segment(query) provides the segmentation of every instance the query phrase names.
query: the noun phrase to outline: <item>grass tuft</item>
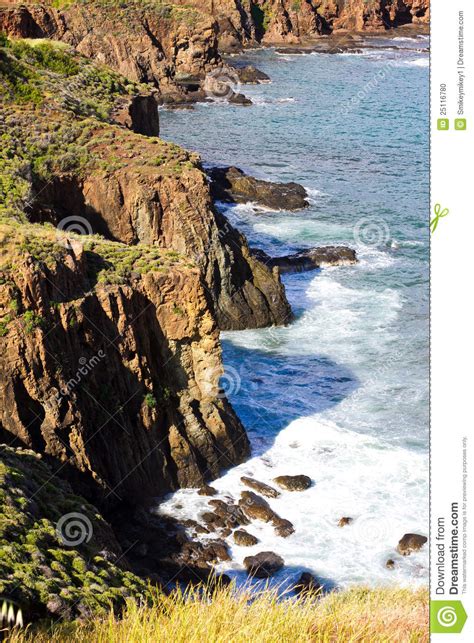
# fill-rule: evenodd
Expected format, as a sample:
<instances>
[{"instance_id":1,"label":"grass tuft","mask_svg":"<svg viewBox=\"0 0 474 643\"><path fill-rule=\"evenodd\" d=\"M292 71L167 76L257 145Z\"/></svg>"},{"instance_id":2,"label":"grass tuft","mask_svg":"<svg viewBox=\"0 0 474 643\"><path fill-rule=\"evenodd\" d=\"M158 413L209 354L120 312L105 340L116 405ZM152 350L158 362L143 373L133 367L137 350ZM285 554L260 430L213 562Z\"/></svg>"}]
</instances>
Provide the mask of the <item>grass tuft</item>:
<instances>
[{"instance_id":1,"label":"grass tuft","mask_svg":"<svg viewBox=\"0 0 474 643\"><path fill-rule=\"evenodd\" d=\"M429 638L428 623L428 592L426 588L415 591L407 589L368 589L360 588L331 593L321 599L310 595L293 598L279 599L277 591L268 588L251 596L248 590L238 591L231 585L227 587L218 586L214 591L197 588L184 592L177 589L168 596L160 593L154 594L152 606L145 607L130 601L122 619L110 614L108 618L95 620L89 623L56 625L49 629L33 630L28 634L11 639L16 643L58 643L66 640L71 643L85 641L101 643L136 643L172 641L176 643L241 643L315 642L348 643L359 641L366 643L407 642L412 643L427 642Z\"/></svg>"}]
</instances>

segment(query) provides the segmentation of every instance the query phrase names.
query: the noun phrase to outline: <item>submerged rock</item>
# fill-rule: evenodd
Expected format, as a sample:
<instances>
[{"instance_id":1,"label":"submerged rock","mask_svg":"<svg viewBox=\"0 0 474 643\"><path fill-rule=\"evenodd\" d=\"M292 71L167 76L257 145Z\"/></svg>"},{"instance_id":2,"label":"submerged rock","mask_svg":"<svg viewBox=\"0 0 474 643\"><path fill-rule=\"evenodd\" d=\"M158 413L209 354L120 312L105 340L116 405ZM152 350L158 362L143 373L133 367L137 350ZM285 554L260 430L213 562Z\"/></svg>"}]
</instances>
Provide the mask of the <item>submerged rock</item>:
<instances>
[{"instance_id":1,"label":"submerged rock","mask_svg":"<svg viewBox=\"0 0 474 643\"><path fill-rule=\"evenodd\" d=\"M385 567L388 569L394 569L395 567L395 561L392 559L388 559L385 564Z\"/></svg>"},{"instance_id":2,"label":"submerged rock","mask_svg":"<svg viewBox=\"0 0 474 643\"><path fill-rule=\"evenodd\" d=\"M238 76L240 82L244 84L259 84L263 83L270 82L270 77L265 73L258 69L252 65L248 65L243 67L233 67Z\"/></svg>"},{"instance_id":3,"label":"submerged rock","mask_svg":"<svg viewBox=\"0 0 474 643\"><path fill-rule=\"evenodd\" d=\"M279 536L286 538L293 534L295 530L293 524L288 520L279 518L278 520L274 520L275 533Z\"/></svg>"},{"instance_id":4,"label":"submerged rock","mask_svg":"<svg viewBox=\"0 0 474 643\"><path fill-rule=\"evenodd\" d=\"M252 520L260 520L264 522L272 522L279 519L277 515L266 501L255 493L248 491L244 491L241 495L241 500L239 501L239 505L246 516Z\"/></svg>"},{"instance_id":5,"label":"submerged rock","mask_svg":"<svg viewBox=\"0 0 474 643\"><path fill-rule=\"evenodd\" d=\"M404 556L408 556L413 552L419 551L427 541L427 537L417 534L409 533L405 534L399 542L397 548L397 552Z\"/></svg>"},{"instance_id":6,"label":"submerged rock","mask_svg":"<svg viewBox=\"0 0 474 643\"><path fill-rule=\"evenodd\" d=\"M242 483L258 492L267 497L275 498L279 496L280 492L268 485L252 478L242 476L240 479Z\"/></svg>"},{"instance_id":7,"label":"submerged rock","mask_svg":"<svg viewBox=\"0 0 474 643\"><path fill-rule=\"evenodd\" d=\"M321 592L322 586L312 574L308 572L303 572L294 587L295 592L298 594L305 592Z\"/></svg>"},{"instance_id":8,"label":"submerged rock","mask_svg":"<svg viewBox=\"0 0 474 643\"><path fill-rule=\"evenodd\" d=\"M274 481L282 488L289 491L302 491L307 489L311 487L312 481L308 476L304 475L297 475L293 476L287 475L275 477Z\"/></svg>"},{"instance_id":9,"label":"submerged rock","mask_svg":"<svg viewBox=\"0 0 474 643\"><path fill-rule=\"evenodd\" d=\"M258 543L258 539L253 535L249 533L245 530L236 530L233 535L234 540L237 545L244 546L252 546Z\"/></svg>"},{"instance_id":10,"label":"submerged rock","mask_svg":"<svg viewBox=\"0 0 474 643\"><path fill-rule=\"evenodd\" d=\"M237 203L254 202L261 206L276 210L296 210L305 208L309 205L306 189L296 182L278 183L258 179L248 175L238 168L230 166L221 168L213 168L208 171L211 182L211 192L214 199L226 202Z\"/></svg>"},{"instance_id":11,"label":"submerged rock","mask_svg":"<svg viewBox=\"0 0 474 643\"><path fill-rule=\"evenodd\" d=\"M205 496L213 496L217 494L217 490L213 487L208 485L203 485L198 491L198 495Z\"/></svg>"},{"instance_id":12,"label":"submerged rock","mask_svg":"<svg viewBox=\"0 0 474 643\"><path fill-rule=\"evenodd\" d=\"M246 106L252 105L252 100L240 93L232 92L229 97L228 100L229 103L234 104Z\"/></svg>"},{"instance_id":13,"label":"submerged rock","mask_svg":"<svg viewBox=\"0 0 474 643\"><path fill-rule=\"evenodd\" d=\"M254 556L246 557L243 562L246 569L249 575L258 578L268 578L272 576L284 566L284 560L278 555L270 551L264 551L266 552L261 552Z\"/></svg>"},{"instance_id":14,"label":"submerged rock","mask_svg":"<svg viewBox=\"0 0 474 643\"><path fill-rule=\"evenodd\" d=\"M218 499L210 500L208 504L214 507L214 513L222 518L227 528L234 528L241 525L247 525L251 522L245 515L242 510L238 505Z\"/></svg>"},{"instance_id":15,"label":"submerged rock","mask_svg":"<svg viewBox=\"0 0 474 643\"><path fill-rule=\"evenodd\" d=\"M278 257L271 257L266 253L259 249L251 249L252 254L261 262L272 268L276 266L279 268L281 273L296 272L302 272L326 267L335 266L352 265L358 263L356 252L351 248L344 246L326 246L322 247L298 251L294 254Z\"/></svg>"}]
</instances>

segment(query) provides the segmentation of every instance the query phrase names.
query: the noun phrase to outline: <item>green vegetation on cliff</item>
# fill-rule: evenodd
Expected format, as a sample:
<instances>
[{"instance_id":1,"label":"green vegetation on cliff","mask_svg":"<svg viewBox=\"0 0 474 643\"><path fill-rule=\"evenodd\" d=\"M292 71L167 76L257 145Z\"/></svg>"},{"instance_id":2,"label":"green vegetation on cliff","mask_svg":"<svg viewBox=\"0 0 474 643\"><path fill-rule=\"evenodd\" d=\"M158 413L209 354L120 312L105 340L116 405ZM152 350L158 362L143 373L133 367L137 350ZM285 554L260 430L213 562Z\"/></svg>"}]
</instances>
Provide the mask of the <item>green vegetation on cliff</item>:
<instances>
[{"instance_id":1,"label":"green vegetation on cliff","mask_svg":"<svg viewBox=\"0 0 474 643\"><path fill-rule=\"evenodd\" d=\"M0 594L18 601L28 614L39 616L51 615L69 618L84 617L120 607L128 597L145 600L149 593L147 584L131 572L125 570L123 556L111 529L94 507L81 497L74 495L69 485L55 475L39 455L31 451L0 445Z\"/></svg>"},{"instance_id":2,"label":"green vegetation on cliff","mask_svg":"<svg viewBox=\"0 0 474 643\"><path fill-rule=\"evenodd\" d=\"M112 172L131 167L154 168L156 175L176 174L193 167L197 158L175 145L154 137L144 137L114 123L117 110L127 110L127 104L134 96L143 95L147 87L129 81L104 66L96 64L60 43L45 41L9 40L3 37L0 41L0 103L2 114L0 121L0 212L25 221L37 189L59 175L73 175L78 178L91 171Z\"/></svg>"}]
</instances>

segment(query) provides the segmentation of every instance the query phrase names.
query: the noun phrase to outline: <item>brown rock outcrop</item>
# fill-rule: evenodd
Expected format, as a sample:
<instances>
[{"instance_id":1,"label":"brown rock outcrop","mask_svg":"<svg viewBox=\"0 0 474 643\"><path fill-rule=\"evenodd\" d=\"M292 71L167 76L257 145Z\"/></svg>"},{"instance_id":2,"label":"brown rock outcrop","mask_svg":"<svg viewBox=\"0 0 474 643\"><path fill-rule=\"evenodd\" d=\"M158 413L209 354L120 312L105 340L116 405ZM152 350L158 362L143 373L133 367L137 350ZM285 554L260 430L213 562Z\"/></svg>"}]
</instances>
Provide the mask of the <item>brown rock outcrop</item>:
<instances>
[{"instance_id":1,"label":"brown rock outcrop","mask_svg":"<svg viewBox=\"0 0 474 643\"><path fill-rule=\"evenodd\" d=\"M201 270L208 299L221 329L242 329L289 323L293 316L277 269L267 267L251 254L245 238L213 207L208 184L197 157L169 144L137 135L124 129L110 127L98 130L88 149L94 163L78 172L58 171L45 181L31 177L29 216L33 222L50 222L57 226L75 220L84 230L129 244L151 244L169 251L181 253ZM19 120L16 114L12 119L23 132Z\"/></svg>"},{"instance_id":2,"label":"brown rock outcrop","mask_svg":"<svg viewBox=\"0 0 474 643\"><path fill-rule=\"evenodd\" d=\"M234 167L216 167L208 171L211 181L211 192L214 199L226 202L244 203L250 201L271 209L280 210L295 210L302 209L308 206L306 189L296 182L282 183L274 182L258 179L248 175L238 168Z\"/></svg>"},{"instance_id":3,"label":"brown rock outcrop","mask_svg":"<svg viewBox=\"0 0 474 643\"><path fill-rule=\"evenodd\" d=\"M155 93L133 96L124 99L116 104L110 116L112 121L124 126L137 133L148 136L159 136L160 132L158 110L158 103Z\"/></svg>"},{"instance_id":4,"label":"brown rock outcrop","mask_svg":"<svg viewBox=\"0 0 474 643\"><path fill-rule=\"evenodd\" d=\"M324 246L326 247L314 248L307 250L302 250L296 253L289 255L277 257L271 257L266 253L259 249L251 249L252 254L263 263L270 267L278 267L281 273L294 272L302 272L332 266L337 266L352 265L358 262L356 252L352 249L345 246Z\"/></svg>"},{"instance_id":5,"label":"brown rock outcrop","mask_svg":"<svg viewBox=\"0 0 474 643\"><path fill-rule=\"evenodd\" d=\"M279 496L281 493L272 487L253 478L250 478L246 476L242 476L240 479L242 483L265 496L275 498Z\"/></svg>"},{"instance_id":6,"label":"brown rock outcrop","mask_svg":"<svg viewBox=\"0 0 474 643\"><path fill-rule=\"evenodd\" d=\"M284 565L284 560L279 555L269 551L261 552L253 556L246 557L243 562L246 569L249 575L258 578L269 578L279 571Z\"/></svg>"},{"instance_id":7,"label":"brown rock outcrop","mask_svg":"<svg viewBox=\"0 0 474 643\"><path fill-rule=\"evenodd\" d=\"M397 552L403 556L407 556L414 552L419 551L427 541L427 537L417 534L409 533L404 535L397 545Z\"/></svg>"},{"instance_id":8,"label":"brown rock outcrop","mask_svg":"<svg viewBox=\"0 0 474 643\"><path fill-rule=\"evenodd\" d=\"M103 504L158 495L181 486L197 486L249 455L248 441L244 429L227 400L216 396L217 380L222 370L217 327L210 311L199 271L173 259L157 260L148 255L146 273L132 272L130 277L115 280L109 264L131 250L106 241L85 250L76 242L64 250L54 240L54 232L36 232L31 228L19 233L9 226L2 227L3 248L16 269L2 273L0 289L0 315L2 322L0 361L1 398L0 425L3 435L50 457L58 473L66 475L86 495ZM18 234L26 234L24 255L15 257L11 239Z\"/></svg>"},{"instance_id":9,"label":"brown rock outcrop","mask_svg":"<svg viewBox=\"0 0 474 643\"><path fill-rule=\"evenodd\" d=\"M305 475L296 475L292 476L288 475L282 475L284 476L279 476L274 479L277 485L286 490L291 491L302 491L307 489L311 487L312 481L310 477Z\"/></svg>"},{"instance_id":10,"label":"brown rock outcrop","mask_svg":"<svg viewBox=\"0 0 474 643\"><path fill-rule=\"evenodd\" d=\"M252 546L258 543L258 539L253 535L249 533L245 530L236 530L233 535L234 540L237 545L242 546Z\"/></svg>"},{"instance_id":11,"label":"brown rock outcrop","mask_svg":"<svg viewBox=\"0 0 474 643\"><path fill-rule=\"evenodd\" d=\"M132 0L126 0L122 3L78 2L57 10L47 0L43 3L16 3L0 9L0 30L10 36L33 38L49 38L68 43L86 56L108 65L132 80L150 83L159 88L163 102L192 99L193 91L199 90L201 80L220 60L217 45L218 24L210 15L189 6L143 4ZM189 79L196 79L194 83L189 83Z\"/></svg>"}]
</instances>

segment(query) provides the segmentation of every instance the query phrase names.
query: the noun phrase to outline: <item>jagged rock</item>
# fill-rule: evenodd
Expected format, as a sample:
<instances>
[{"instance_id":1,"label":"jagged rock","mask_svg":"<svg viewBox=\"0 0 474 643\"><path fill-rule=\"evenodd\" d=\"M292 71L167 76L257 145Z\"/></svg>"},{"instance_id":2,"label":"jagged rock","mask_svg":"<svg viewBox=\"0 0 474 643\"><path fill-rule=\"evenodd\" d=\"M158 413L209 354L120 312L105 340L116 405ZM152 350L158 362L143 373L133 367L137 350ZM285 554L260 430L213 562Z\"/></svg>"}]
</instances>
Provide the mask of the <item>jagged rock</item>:
<instances>
[{"instance_id":1,"label":"jagged rock","mask_svg":"<svg viewBox=\"0 0 474 643\"><path fill-rule=\"evenodd\" d=\"M226 202L244 203L250 201L265 207L277 210L298 210L308 206L307 193L304 187L294 182L286 183L276 183L255 178L245 174L241 169L232 166L223 168L215 167L207 171L211 180L211 192L214 199Z\"/></svg>"},{"instance_id":2,"label":"jagged rock","mask_svg":"<svg viewBox=\"0 0 474 643\"><path fill-rule=\"evenodd\" d=\"M209 530L198 522L194 520L190 519L181 522L182 525L187 528L192 529L193 529L195 535L208 534L210 533Z\"/></svg>"},{"instance_id":3,"label":"jagged rock","mask_svg":"<svg viewBox=\"0 0 474 643\"><path fill-rule=\"evenodd\" d=\"M217 490L213 487L209 485L205 485L198 490L198 495L205 496L213 496L217 494Z\"/></svg>"},{"instance_id":4,"label":"jagged rock","mask_svg":"<svg viewBox=\"0 0 474 643\"><path fill-rule=\"evenodd\" d=\"M232 92L228 98L228 102L232 104L234 104L246 106L252 105L252 100L240 93Z\"/></svg>"},{"instance_id":5,"label":"jagged rock","mask_svg":"<svg viewBox=\"0 0 474 643\"><path fill-rule=\"evenodd\" d=\"M339 521L338 522L338 527L343 527L349 525L353 522L353 518L351 517L341 517Z\"/></svg>"},{"instance_id":6,"label":"jagged rock","mask_svg":"<svg viewBox=\"0 0 474 643\"><path fill-rule=\"evenodd\" d=\"M15 227L9 238L9 252L16 270L3 274L0 286L0 311L11 311L10 303L15 300L18 314L1 338L0 377L4 384L0 420L4 434L50 457L60 465L67 461L62 470L85 497L93 497L96 503L111 505L128 500L136 504L182 486L202 486L204 475L217 476L220 471L246 458L249 447L243 427L225 398L214 396L209 383L217 388L221 370L219 332L209 308L208 295L202 285L199 271L173 259L164 271L146 271L136 277L120 278L118 283L95 283L99 274L114 275L111 264L99 254L112 248L106 242L94 241L81 254L57 244L54 233L35 231L52 257L46 266L15 245ZM147 257L150 249L133 249L133 257ZM124 259L130 248L118 246L119 256ZM200 434L199 444L190 435ZM61 355L61 371L55 356Z\"/></svg>"},{"instance_id":7,"label":"jagged rock","mask_svg":"<svg viewBox=\"0 0 474 643\"><path fill-rule=\"evenodd\" d=\"M279 496L280 492L268 485L252 478L242 476L240 479L242 483L258 492L267 497L275 498Z\"/></svg>"},{"instance_id":8,"label":"jagged rock","mask_svg":"<svg viewBox=\"0 0 474 643\"><path fill-rule=\"evenodd\" d=\"M395 566L395 561L392 559L388 559L385 564L385 567L388 569L394 569L396 565Z\"/></svg>"},{"instance_id":9,"label":"jagged rock","mask_svg":"<svg viewBox=\"0 0 474 643\"><path fill-rule=\"evenodd\" d=\"M279 518L279 519L272 521L275 528L275 533L281 537L286 538L293 534L295 530L293 525L289 520Z\"/></svg>"},{"instance_id":10,"label":"jagged rock","mask_svg":"<svg viewBox=\"0 0 474 643\"><path fill-rule=\"evenodd\" d=\"M233 67L237 74L240 82L244 84L258 84L263 83L270 82L270 77L265 73L258 69L252 65L247 65L243 67Z\"/></svg>"},{"instance_id":11,"label":"jagged rock","mask_svg":"<svg viewBox=\"0 0 474 643\"><path fill-rule=\"evenodd\" d=\"M204 522L206 524L207 528L213 531L219 528L225 528L226 522L222 517L213 512L204 512L200 517Z\"/></svg>"},{"instance_id":12,"label":"jagged rock","mask_svg":"<svg viewBox=\"0 0 474 643\"><path fill-rule=\"evenodd\" d=\"M253 535L249 533L245 530L237 530L233 533L233 537L236 544L240 546L252 546L258 543L258 539Z\"/></svg>"},{"instance_id":13,"label":"jagged rock","mask_svg":"<svg viewBox=\"0 0 474 643\"><path fill-rule=\"evenodd\" d=\"M241 495L241 500L239 501L239 505L246 516L252 520L260 520L264 522L272 522L278 519L277 515L266 501L255 493L248 491L244 491Z\"/></svg>"},{"instance_id":14,"label":"jagged rock","mask_svg":"<svg viewBox=\"0 0 474 643\"><path fill-rule=\"evenodd\" d=\"M248 525L250 522L239 506L232 503L216 499L209 501L209 505L215 507L214 512L223 519L226 527L231 528L242 525Z\"/></svg>"},{"instance_id":15,"label":"jagged rock","mask_svg":"<svg viewBox=\"0 0 474 643\"><path fill-rule=\"evenodd\" d=\"M251 249L252 254L261 262L270 267L278 267L281 273L298 272L302 272L326 267L335 266L353 265L358 262L357 256L355 251L345 246L328 246L324 247L302 250L294 254L278 257L271 257L261 249Z\"/></svg>"},{"instance_id":16,"label":"jagged rock","mask_svg":"<svg viewBox=\"0 0 474 643\"><path fill-rule=\"evenodd\" d=\"M243 562L246 569L249 575L258 578L269 578L279 571L284 565L284 560L278 555L270 551L264 551L266 552L261 552L253 556L246 557Z\"/></svg>"},{"instance_id":17,"label":"jagged rock","mask_svg":"<svg viewBox=\"0 0 474 643\"><path fill-rule=\"evenodd\" d=\"M138 95L123 99L115 105L110 117L112 121L124 126L137 133L148 136L159 136L160 131L158 109L158 100L155 92L147 95Z\"/></svg>"},{"instance_id":18,"label":"jagged rock","mask_svg":"<svg viewBox=\"0 0 474 643\"><path fill-rule=\"evenodd\" d=\"M294 528L291 522L280 517L263 498L250 491L245 491L241 493L241 499L239 502L239 506L247 517L252 520L260 520L264 522L270 522L275 528L275 533L280 536L285 538L294 533Z\"/></svg>"},{"instance_id":19,"label":"jagged rock","mask_svg":"<svg viewBox=\"0 0 474 643\"><path fill-rule=\"evenodd\" d=\"M71 44L89 58L96 58L132 80L150 83L159 89L163 101L178 102L189 99L187 88L174 80L189 76L198 79L198 86L207 73L222 63L218 50L217 27L215 20L204 11L193 9L192 23L179 18L175 19L176 14L157 11L152 5L140 6L125 1L119 4L94 2L86 4L74 3L60 10L43 4L7 6L0 9L0 30L14 37L33 38L50 38ZM190 9L183 8L182 13Z\"/></svg>"},{"instance_id":20,"label":"jagged rock","mask_svg":"<svg viewBox=\"0 0 474 643\"><path fill-rule=\"evenodd\" d=\"M297 475L293 476L287 475L275 477L274 481L282 488L289 491L302 491L310 488L312 484L312 479L305 475Z\"/></svg>"},{"instance_id":21,"label":"jagged rock","mask_svg":"<svg viewBox=\"0 0 474 643\"><path fill-rule=\"evenodd\" d=\"M298 594L306 592L310 592L314 593L321 592L322 586L318 581L311 573L307 572L303 572L294 587L295 592Z\"/></svg>"},{"instance_id":22,"label":"jagged rock","mask_svg":"<svg viewBox=\"0 0 474 643\"><path fill-rule=\"evenodd\" d=\"M397 548L397 552L403 556L407 556L414 552L419 551L427 541L427 537L417 534L409 533L405 534L399 542Z\"/></svg>"}]
</instances>

